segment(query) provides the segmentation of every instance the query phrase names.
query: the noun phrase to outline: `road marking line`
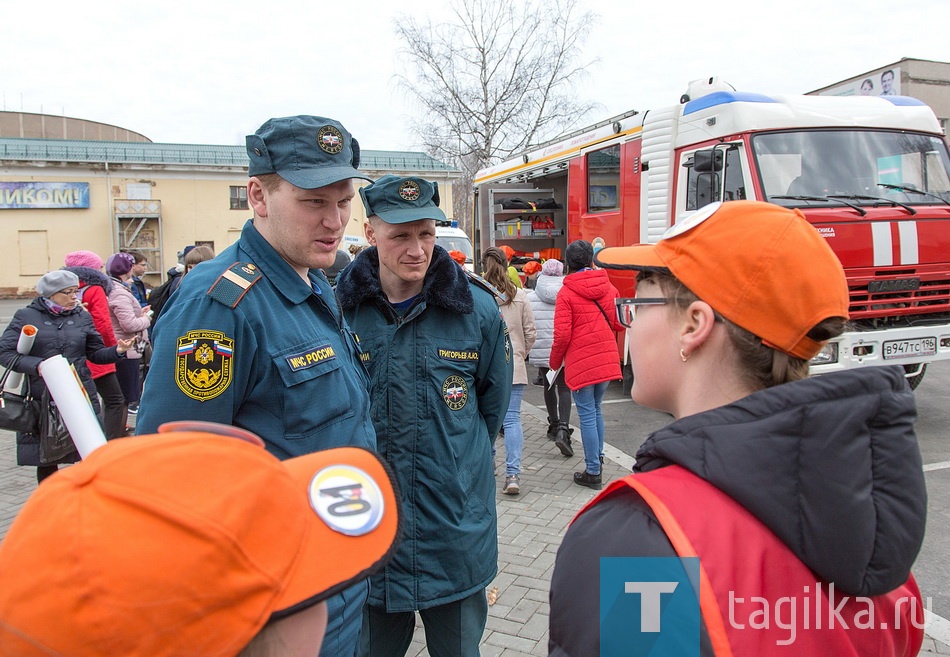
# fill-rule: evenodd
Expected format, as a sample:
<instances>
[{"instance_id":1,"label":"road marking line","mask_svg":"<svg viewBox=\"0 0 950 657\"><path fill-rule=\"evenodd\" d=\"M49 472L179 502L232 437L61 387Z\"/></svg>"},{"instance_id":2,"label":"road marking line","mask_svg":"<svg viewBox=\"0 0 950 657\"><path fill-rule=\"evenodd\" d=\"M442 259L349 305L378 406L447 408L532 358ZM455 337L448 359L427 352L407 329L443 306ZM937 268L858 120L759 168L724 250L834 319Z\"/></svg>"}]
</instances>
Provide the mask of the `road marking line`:
<instances>
[{"instance_id":1,"label":"road marking line","mask_svg":"<svg viewBox=\"0 0 950 657\"><path fill-rule=\"evenodd\" d=\"M938 470L946 469L950 468L950 461L941 462L923 465L923 471L926 472Z\"/></svg>"},{"instance_id":2,"label":"road marking line","mask_svg":"<svg viewBox=\"0 0 950 657\"><path fill-rule=\"evenodd\" d=\"M925 631L926 635L946 645L950 645L950 621L926 609L924 610L925 620Z\"/></svg>"}]
</instances>

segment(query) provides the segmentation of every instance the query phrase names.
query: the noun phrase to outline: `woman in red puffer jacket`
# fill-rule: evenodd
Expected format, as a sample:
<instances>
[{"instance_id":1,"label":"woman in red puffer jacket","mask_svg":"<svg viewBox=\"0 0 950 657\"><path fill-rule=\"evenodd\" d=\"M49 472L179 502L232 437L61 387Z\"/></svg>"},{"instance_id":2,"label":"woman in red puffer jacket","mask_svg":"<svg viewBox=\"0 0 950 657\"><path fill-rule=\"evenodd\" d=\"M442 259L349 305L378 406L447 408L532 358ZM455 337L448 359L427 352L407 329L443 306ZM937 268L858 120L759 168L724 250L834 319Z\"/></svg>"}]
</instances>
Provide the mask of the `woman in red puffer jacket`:
<instances>
[{"instance_id":1,"label":"woman in red puffer jacket","mask_svg":"<svg viewBox=\"0 0 950 657\"><path fill-rule=\"evenodd\" d=\"M551 369L565 367L565 381L572 391L578 413L585 456L585 471L574 473L574 483L597 490L602 488L601 465L604 442L604 424L601 412L601 401L609 383L622 377L615 333L625 331L616 316L614 301L619 295L617 289L609 282L606 271L592 269L593 247L588 241L578 240L568 245L565 260L571 273L565 278L563 287L557 298L554 321L554 337L549 364ZM570 440L568 434L558 433L558 441ZM570 449L558 444L563 453L568 453Z\"/></svg>"}]
</instances>

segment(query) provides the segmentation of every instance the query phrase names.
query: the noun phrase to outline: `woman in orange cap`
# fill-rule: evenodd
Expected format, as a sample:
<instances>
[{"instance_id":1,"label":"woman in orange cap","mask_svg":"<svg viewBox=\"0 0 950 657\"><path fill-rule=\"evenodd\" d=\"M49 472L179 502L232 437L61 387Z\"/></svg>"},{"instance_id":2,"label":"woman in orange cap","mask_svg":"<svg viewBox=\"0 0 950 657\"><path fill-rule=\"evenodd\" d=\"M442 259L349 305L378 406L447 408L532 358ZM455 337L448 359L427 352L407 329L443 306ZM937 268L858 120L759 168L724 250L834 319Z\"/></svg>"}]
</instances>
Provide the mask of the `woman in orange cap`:
<instances>
[{"instance_id":1,"label":"woman in orange cap","mask_svg":"<svg viewBox=\"0 0 950 657\"><path fill-rule=\"evenodd\" d=\"M923 605L910 569L921 546L925 528L926 494L914 426L915 400L899 367L869 367L808 378L809 362L844 329L849 307L848 285L841 264L824 239L800 212L753 200L711 204L671 228L657 244L603 249L596 258L600 267L638 271L637 297L617 300L617 315L628 330L635 402L669 413L676 421L650 435L638 451L633 474L612 484L576 517L558 552L551 587L550 648L553 655L647 654L706 655L917 655L923 636Z\"/></svg>"}]
</instances>

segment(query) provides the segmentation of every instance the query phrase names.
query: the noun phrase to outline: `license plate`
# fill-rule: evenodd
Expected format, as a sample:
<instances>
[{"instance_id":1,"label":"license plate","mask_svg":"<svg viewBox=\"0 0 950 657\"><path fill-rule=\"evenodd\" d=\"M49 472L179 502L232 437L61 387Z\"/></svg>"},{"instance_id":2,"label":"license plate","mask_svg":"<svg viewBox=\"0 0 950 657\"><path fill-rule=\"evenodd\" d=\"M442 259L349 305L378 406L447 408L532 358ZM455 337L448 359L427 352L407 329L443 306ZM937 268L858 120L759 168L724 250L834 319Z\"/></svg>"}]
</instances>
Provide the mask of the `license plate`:
<instances>
[{"instance_id":1,"label":"license plate","mask_svg":"<svg viewBox=\"0 0 950 657\"><path fill-rule=\"evenodd\" d=\"M884 359L891 359L910 358L924 356L928 356L936 354L936 337L926 337L924 338L891 341L883 343L884 355Z\"/></svg>"}]
</instances>

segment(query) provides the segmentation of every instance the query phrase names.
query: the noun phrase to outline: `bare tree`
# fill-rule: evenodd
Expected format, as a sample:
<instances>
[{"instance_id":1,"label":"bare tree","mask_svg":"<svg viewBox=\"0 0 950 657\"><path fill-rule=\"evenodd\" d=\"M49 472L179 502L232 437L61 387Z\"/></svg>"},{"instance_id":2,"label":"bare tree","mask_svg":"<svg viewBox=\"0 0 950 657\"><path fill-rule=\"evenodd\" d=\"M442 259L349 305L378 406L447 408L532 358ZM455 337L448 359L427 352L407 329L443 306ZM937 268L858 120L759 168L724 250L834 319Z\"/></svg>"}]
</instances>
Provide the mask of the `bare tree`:
<instances>
[{"instance_id":1,"label":"bare tree","mask_svg":"<svg viewBox=\"0 0 950 657\"><path fill-rule=\"evenodd\" d=\"M417 139L430 155L458 166L464 172L454 191L454 215L467 228L471 212L471 188L475 173L481 168L566 131L598 105L581 101L571 92L587 66L578 62L583 44L596 18L590 11L579 15L577 0L453 0L454 21L442 23L418 22L411 16L400 16L395 23L396 34L406 44L402 52L408 64L398 83L420 107L420 118L411 126Z\"/></svg>"}]
</instances>

